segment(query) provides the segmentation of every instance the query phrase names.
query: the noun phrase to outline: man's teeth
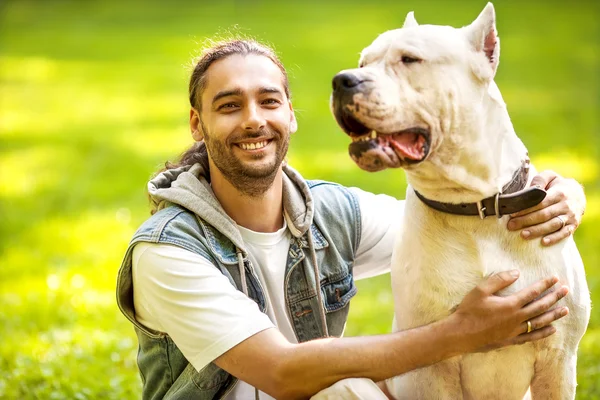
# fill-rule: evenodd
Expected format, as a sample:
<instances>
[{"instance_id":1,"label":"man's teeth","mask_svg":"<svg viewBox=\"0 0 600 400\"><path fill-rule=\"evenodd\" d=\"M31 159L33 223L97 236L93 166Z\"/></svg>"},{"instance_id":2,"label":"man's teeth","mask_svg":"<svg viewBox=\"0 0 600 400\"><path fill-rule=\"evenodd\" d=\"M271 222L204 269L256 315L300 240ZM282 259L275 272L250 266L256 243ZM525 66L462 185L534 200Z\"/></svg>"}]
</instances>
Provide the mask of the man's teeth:
<instances>
[{"instance_id":1,"label":"man's teeth","mask_svg":"<svg viewBox=\"0 0 600 400\"><path fill-rule=\"evenodd\" d=\"M375 130L374 130L369 133L361 136L353 137L352 136L352 140L353 142L366 141L377 138L377 134Z\"/></svg>"},{"instance_id":2,"label":"man's teeth","mask_svg":"<svg viewBox=\"0 0 600 400\"><path fill-rule=\"evenodd\" d=\"M261 141L263 142L251 143L240 143L239 146L244 150L251 150L260 149L264 147L268 144L268 141Z\"/></svg>"}]
</instances>

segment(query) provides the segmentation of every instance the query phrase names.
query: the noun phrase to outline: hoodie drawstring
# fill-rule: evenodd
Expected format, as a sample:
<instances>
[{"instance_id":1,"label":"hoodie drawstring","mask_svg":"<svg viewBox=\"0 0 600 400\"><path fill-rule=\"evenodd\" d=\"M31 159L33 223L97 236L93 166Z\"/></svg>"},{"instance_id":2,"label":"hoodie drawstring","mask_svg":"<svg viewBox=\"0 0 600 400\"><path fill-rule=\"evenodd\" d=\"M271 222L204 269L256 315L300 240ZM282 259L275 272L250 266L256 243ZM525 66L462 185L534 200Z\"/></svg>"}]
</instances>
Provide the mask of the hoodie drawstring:
<instances>
[{"instance_id":1,"label":"hoodie drawstring","mask_svg":"<svg viewBox=\"0 0 600 400\"><path fill-rule=\"evenodd\" d=\"M241 284L243 293L247 296L248 296L248 292L246 278L245 270L244 266L243 255L242 251L238 248L236 251L238 262L238 267L241 279Z\"/></svg>"},{"instance_id":2,"label":"hoodie drawstring","mask_svg":"<svg viewBox=\"0 0 600 400\"><path fill-rule=\"evenodd\" d=\"M325 306L323 302L321 289L320 284L320 278L319 269L315 252L314 247L312 233L311 229L309 227L308 232L308 243L311 255L313 265L313 269L315 276L317 299L318 297L320 319L323 327L323 331L324 337L329 337L328 329L326 320L325 311Z\"/></svg>"},{"instance_id":3,"label":"hoodie drawstring","mask_svg":"<svg viewBox=\"0 0 600 400\"><path fill-rule=\"evenodd\" d=\"M247 286L246 275L244 265L243 256L243 252L238 248L236 248L236 252L238 261L238 267L241 279L241 284L243 293L247 296L248 296L248 291ZM260 400L259 392L257 388L255 386L255 400Z\"/></svg>"}]
</instances>

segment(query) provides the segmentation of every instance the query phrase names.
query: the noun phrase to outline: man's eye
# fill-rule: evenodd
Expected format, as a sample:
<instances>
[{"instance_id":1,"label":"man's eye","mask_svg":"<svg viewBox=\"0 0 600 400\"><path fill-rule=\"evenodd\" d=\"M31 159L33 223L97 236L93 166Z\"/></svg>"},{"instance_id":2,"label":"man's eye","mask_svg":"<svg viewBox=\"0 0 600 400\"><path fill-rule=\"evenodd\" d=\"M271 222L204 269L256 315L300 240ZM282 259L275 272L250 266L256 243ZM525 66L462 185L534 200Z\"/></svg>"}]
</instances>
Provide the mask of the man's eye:
<instances>
[{"instance_id":1,"label":"man's eye","mask_svg":"<svg viewBox=\"0 0 600 400\"><path fill-rule=\"evenodd\" d=\"M234 108L238 106L237 105L236 103L227 103L218 107L218 110L229 110Z\"/></svg>"},{"instance_id":2,"label":"man's eye","mask_svg":"<svg viewBox=\"0 0 600 400\"><path fill-rule=\"evenodd\" d=\"M401 59L402 63L407 64L416 63L421 61L420 59L413 57L404 55Z\"/></svg>"},{"instance_id":3,"label":"man's eye","mask_svg":"<svg viewBox=\"0 0 600 400\"><path fill-rule=\"evenodd\" d=\"M267 99L263 101L263 104L271 105L280 104L280 102L276 99Z\"/></svg>"}]
</instances>

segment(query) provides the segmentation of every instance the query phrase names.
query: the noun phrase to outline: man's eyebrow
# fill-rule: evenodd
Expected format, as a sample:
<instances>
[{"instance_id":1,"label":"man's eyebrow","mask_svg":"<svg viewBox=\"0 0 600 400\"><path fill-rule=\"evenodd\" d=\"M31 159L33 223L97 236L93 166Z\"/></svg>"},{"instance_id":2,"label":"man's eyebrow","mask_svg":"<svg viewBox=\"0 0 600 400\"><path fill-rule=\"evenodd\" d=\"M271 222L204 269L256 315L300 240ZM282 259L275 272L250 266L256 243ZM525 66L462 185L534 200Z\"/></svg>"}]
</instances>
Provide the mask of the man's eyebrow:
<instances>
[{"instance_id":1,"label":"man's eyebrow","mask_svg":"<svg viewBox=\"0 0 600 400\"><path fill-rule=\"evenodd\" d=\"M224 90L219 92L213 97L212 102L213 104L223 97L234 96L240 96L243 94L241 89L233 89L231 90Z\"/></svg>"},{"instance_id":2,"label":"man's eyebrow","mask_svg":"<svg viewBox=\"0 0 600 400\"><path fill-rule=\"evenodd\" d=\"M259 94L271 93L282 94L283 94L281 90L279 88L275 87L263 87L259 89Z\"/></svg>"}]
</instances>

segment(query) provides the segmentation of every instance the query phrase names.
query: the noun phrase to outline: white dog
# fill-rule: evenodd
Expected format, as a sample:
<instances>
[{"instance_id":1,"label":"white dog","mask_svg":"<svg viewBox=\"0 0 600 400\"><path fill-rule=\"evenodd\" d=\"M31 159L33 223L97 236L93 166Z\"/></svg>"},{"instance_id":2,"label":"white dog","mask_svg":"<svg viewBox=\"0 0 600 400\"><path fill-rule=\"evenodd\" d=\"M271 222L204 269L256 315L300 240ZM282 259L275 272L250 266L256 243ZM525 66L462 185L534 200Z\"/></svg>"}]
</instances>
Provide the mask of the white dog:
<instances>
[{"instance_id":1,"label":"white dog","mask_svg":"<svg viewBox=\"0 0 600 400\"><path fill-rule=\"evenodd\" d=\"M343 71L334 78L333 111L340 125L354 139L348 150L356 163L365 170L375 171L390 167L404 167L410 185L407 191L406 210L393 261L392 274L397 331L430 323L445 317L482 278L494 272L518 268L522 275L504 294L513 293L544 277L556 274L571 293L559 303L568 306L571 315L556 322L557 333L543 340L490 352L460 356L395 378L388 383L392 393L397 399L522 399L529 389L535 399L566 399L575 397L577 348L590 317L590 300L582 262L572 237L551 247L542 247L538 241L526 241L506 228L509 214L540 202L546 194L540 189L527 187L532 178L526 148L515 134L504 102L493 80L499 62L499 47L493 6L489 3L473 24L460 29L444 26L418 25L412 13L408 14L403 28L383 33L361 53L360 68Z\"/></svg>"}]
</instances>

